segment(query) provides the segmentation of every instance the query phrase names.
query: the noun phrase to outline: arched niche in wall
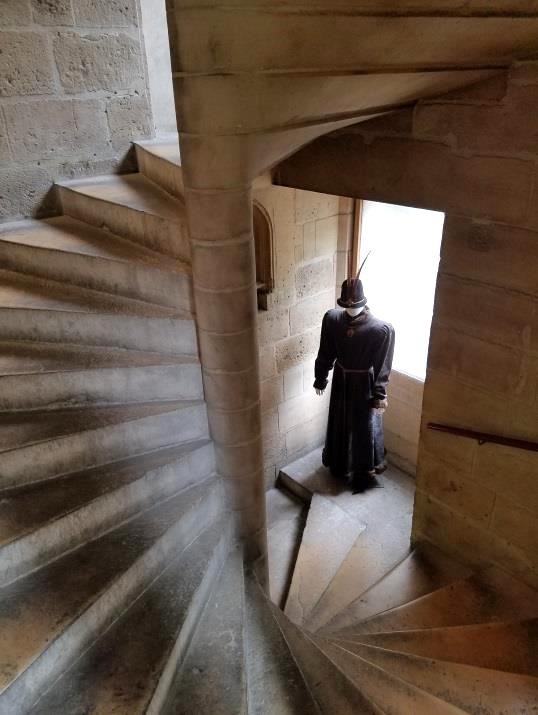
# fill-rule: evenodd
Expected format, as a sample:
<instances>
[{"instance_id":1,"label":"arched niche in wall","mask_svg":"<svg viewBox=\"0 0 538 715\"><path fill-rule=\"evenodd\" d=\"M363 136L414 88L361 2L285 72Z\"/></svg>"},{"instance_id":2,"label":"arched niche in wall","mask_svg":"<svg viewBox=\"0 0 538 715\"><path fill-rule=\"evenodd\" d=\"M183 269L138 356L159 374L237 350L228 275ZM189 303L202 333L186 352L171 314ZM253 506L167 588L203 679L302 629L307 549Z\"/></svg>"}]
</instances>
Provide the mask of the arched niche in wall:
<instances>
[{"instance_id":1,"label":"arched niche in wall","mask_svg":"<svg viewBox=\"0 0 538 715\"><path fill-rule=\"evenodd\" d=\"M274 286L274 262L273 239L273 232L271 220L267 211L258 202L253 201L253 228L255 247L256 275L258 302L258 309L267 310L267 295L272 292Z\"/></svg>"}]
</instances>

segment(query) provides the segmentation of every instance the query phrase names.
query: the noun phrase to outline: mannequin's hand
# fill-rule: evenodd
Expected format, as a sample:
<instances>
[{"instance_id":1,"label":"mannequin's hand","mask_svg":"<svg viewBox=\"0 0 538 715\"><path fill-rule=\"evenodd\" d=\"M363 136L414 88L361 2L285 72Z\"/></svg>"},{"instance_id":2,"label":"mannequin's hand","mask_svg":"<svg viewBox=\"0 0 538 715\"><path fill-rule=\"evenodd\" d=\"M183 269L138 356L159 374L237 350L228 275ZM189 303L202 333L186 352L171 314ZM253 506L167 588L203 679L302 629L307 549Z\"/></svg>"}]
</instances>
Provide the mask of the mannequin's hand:
<instances>
[{"instance_id":1,"label":"mannequin's hand","mask_svg":"<svg viewBox=\"0 0 538 715\"><path fill-rule=\"evenodd\" d=\"M375 399L372 406L375 411L379 414L381 415L384 413L388 406L388 402L386 398L382 399Z\"/></svg>"},{"instance_id":2,"label":"mannequin's hand","mask_svg":"<svg viewBox=\"0 0 538 715\"><path fill-rule=\"evenodd\" d=\"M325 390L323 389L315 388L315 391L318 396L322 396L323 395Z\"/></svg>"}]
</instances>

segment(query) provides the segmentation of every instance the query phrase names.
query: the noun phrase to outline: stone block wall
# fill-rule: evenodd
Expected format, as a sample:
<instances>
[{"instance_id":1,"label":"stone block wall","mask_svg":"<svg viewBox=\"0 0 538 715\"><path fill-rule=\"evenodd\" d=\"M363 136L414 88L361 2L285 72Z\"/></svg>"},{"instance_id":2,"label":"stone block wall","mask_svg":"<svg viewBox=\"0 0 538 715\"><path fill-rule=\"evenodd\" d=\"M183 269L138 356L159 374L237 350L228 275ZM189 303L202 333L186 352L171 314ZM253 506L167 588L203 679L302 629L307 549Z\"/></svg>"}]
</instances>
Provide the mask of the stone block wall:
<instances>
[{"instance_id":1,"label":"stone block wall","mask_svg":"<svg viewBox=\"0 0 538 715\"><path fill-rule=\"evenodd\" d=\"M126 156L132 139L151 136L153 129L147 83L146 62L139 18L138 0L3 0L0 4L0 220L32 215L53 214L56 208L51 187L54 180L132 168Z\"/></svg>"},{"instance_id":2,"label":"stone block wall","mask_svg":"<svg viewBox=\"0 0 538 715\"><path fill-rule=\"evenodd\" d=\"M412 139L376 137L375 141L404 142L427 179L426 161L439 171L436 189L418 188L417 205L449 208L445 223L425 388L414 522L414 539L426 538L470 561L490 561L538 584L538 456L528 452L475 442L426 430L426 424L432 421L524 439L538 441L538 199L538 133L535 126L538 107L538 63L529 63L515 67L508 77L503 76L462 93L417 105L412 116Z\"/></svg>"},{"instance_id":3,"label":"stone block wall","mask_svg":"<svg viewBox=\"0 0 538 715\"><path fill-rule=\"evenodd\" d=\"M400 372L392 370L388 391L389 406L384 415L385 443L389 461L407 473L412 476L416 475L424 385L421 380Z\"/></svg>"},{"instance_id":4,"label":"stone block wall","mask_svg":"<svg viewBox=\"0 0 538 715\"><path fill-rule=\"evenodd\" d=\"M538 62L522 62L488 82L421 103L413 109L369 122L315 142L280 166L276 178L281 184L445 211L446 216L425 386L419 453L413 539L427 539L470 563L497 565L538 585L538 454L477 442L427 430L430 421L538 442L538 128Z\"/></svg>"},{"instance_id":5,"label":"stone block wall","mask_svg":"<svg viewBox=\"0 0 538 715\"><path fill-rule=\"evenodd\" d=\"M314 360L318 350L321 322L324 313L335 306L335 292L340 293L340 285L345 276L352 229L352 201L334 196L271 186L254 191L254 198L265 208L272 220L275 261L275 289L268 297L268 310L258 312L265 479L267 488L273 485L281 467L321 444L324 440L330 385L322 398L318 397L313 389L314 375Z\"/></svg>"}]
</instances>

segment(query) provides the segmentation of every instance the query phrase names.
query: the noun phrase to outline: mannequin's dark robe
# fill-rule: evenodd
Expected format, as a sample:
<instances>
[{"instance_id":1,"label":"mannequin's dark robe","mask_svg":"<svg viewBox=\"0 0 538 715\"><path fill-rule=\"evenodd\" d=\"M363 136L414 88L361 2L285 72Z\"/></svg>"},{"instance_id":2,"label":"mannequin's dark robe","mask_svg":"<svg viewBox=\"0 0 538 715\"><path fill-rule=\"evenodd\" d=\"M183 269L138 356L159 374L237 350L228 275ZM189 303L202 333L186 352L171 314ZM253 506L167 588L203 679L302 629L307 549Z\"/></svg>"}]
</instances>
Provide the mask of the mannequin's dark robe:
<instances>
[{"instance_id":1,"label":"mannequin's dark robe","mask_svg":"<svg viewBox=\"0 0 538 715\"><path fill-rule=\"evenodd\" d=\"M384 447L382 413L374 408L386 406L386 390L390 375L394 348L394 330L392 326L374 317L366 307L356 318L352 318L343 310L329 310L323 319L319 352L315 364L315 388L325 389L329 371L334 368L326 440L323 452L323 462L336 477L347 479L359 479L371 474L384 463Z\"/></svg>"}]
</instances>

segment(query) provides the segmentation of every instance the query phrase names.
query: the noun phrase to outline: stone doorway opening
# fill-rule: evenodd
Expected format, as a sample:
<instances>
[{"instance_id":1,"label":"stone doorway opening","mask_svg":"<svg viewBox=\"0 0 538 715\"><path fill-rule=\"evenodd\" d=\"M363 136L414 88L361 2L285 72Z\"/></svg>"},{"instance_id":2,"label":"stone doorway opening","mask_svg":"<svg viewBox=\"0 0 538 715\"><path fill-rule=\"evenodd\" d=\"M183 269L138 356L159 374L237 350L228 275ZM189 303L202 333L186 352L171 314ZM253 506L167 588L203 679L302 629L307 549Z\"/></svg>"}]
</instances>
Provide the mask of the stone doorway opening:
<instances>
[{"instance_id":1,"label":"stone doorway opening","mask_svg":"<svg viewBox=\"0 0 538 715\"><path fill-rule=\"evenodd\" d=\"M361 274L370 307L374 314L393 325L397 335L391 377L388 390L389 406L384 416L385 428L385 444L392 463L411 475L416 473L424 384L425 380L435 293L439 266L444 219L444 213L405 206L371 201L359 201L360 220L356 224L353 240L358 245L352 249L352 256L357 256L360 264L368 257Z\"/></svg>"}]
</instances>

